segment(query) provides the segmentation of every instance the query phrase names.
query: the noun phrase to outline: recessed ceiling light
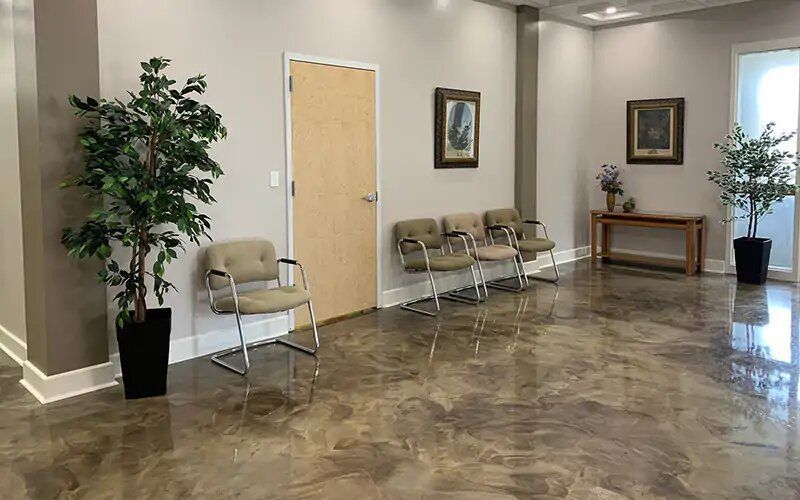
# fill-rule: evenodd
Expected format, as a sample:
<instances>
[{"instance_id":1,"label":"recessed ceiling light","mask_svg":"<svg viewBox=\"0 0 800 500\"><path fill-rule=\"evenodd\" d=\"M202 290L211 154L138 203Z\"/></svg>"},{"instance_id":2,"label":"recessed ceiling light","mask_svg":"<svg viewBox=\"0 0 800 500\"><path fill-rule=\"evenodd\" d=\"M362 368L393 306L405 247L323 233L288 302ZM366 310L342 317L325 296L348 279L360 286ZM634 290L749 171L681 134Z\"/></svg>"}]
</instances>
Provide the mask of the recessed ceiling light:
<instances>
[{"instance_id":1,"label":"recessed ceiling light","mask_svg":"<svg viewBox=\"0 0 800 500\"><path fill-rule=\"evenodd\" d=\"M605 13L608 15L612 15L617 13L618 10L616 6L610 6L605 9Z\"/></svg>"}]
</instances>

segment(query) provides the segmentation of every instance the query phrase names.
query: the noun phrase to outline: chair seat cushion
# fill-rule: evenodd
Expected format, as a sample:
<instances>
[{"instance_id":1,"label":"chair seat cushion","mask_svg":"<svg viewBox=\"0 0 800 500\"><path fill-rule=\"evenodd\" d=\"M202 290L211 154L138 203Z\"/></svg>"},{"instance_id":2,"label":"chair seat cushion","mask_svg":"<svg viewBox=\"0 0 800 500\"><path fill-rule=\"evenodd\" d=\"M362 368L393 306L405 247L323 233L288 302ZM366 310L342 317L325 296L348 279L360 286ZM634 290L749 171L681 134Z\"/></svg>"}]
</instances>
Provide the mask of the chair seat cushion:
<instances>
[{"instance_id":1,"label":"chair seat cushion","mask_svg":"<svg viewBox=\"0 0 800 500\"><path fill-rule=\"evenodd\" d=\"M239 293L238 298L240 313L244 315L273 313L287 311L311 301L311 294L303 288L295 286L285 286L276 288L264 289ZM215 301L215 308L220 311L229 312L235 312L233 297L224 297Z\"/></svg>"},{"instance_id":2,"label":"chair seat cushion","mask_svg":"<svg viewBox=\"0 0 800 500\"><path fill-rule=\"evenodd\" d=\"M474 259L468 255L460 253L454 254L429 256L430 268L433 271L451 271L469 268L475 263ZM421 271L427 270L425 258L406 260L406 269Z\"/></svg>"},{"instance_id":3,"label":"chair seat cushion","mask_svg":"<svg viewBox=\"0 0 800 500\"><path fill-rule=\"evenodd\" d=\"M552 249L556 246L554 242L550 240L542 238L531 238L527 239L518 241L519 245L519 249L523 252L543 252L548 251Z\"/></svg>"},{"instance_id":4,"label":"chair seat cushion","mask_svg":"<svg viewBox=\"0 0 800 500\"><path fill-rule=\"evenodd\" d=\"M505 245L490 245L477 248L477 255L480 260L491 261L507 260L514 258L518 254L517 250L512 247ZM474 256L475 250L470 248L470 254Z\"/></svg>"}]
</instances>

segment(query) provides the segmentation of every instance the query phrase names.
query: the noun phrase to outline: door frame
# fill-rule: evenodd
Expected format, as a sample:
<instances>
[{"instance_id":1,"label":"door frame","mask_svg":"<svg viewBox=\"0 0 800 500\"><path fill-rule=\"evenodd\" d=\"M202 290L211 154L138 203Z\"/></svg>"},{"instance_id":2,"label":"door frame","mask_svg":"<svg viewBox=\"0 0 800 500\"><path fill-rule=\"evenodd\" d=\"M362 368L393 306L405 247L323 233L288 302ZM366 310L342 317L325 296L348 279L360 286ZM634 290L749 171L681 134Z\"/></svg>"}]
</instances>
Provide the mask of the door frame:
<instances>
[{"instance_id":1,"label":"door frame","mask_svg":"<svg viewBox=\"0 0 800 500\"><path fill-rule=\"evenodd\" d=\"M288 258L294 259L294 198L292 194L293 171L292 152L292 129L290 80L291 70L291 62L294 61L370 71L375 72L375 158L376 190L378 194L376 205L376 302L378 309L382 307L382 250L381 246L382 238L382 207L383 193L381 187L381 144L380 125L381 121L380 66L375 64L288 52L284 52L284 96L286 167L285 171L287 248ZM289 311L289 329L294 330L294 311ZM288 281L289 285L294 285L294 273L288 272ZM313 288L313 276L310 282Z\"/></svg>"},{"instance_id":2,"label":"door frame","mask_svg":"<svg viewBox=\"0 0 800 500\"><path fill-rule=\"evenodd\" d=\"M731 89L729 119L729 129L731 131L737 120L739 84L739 59L741 55L754 53L796 49L800 48L800 36L779 39L745 43L733 44L731 51ZM781 269L770 268L768 272L768 278L783 281L800 282L800 200L796 196L795 203L793 255L793 269L789 271ZM733 223L726 223L725 228L725 271L729 274L735 274L736 270L733 257ZM733 214L733 208L726 207L726 218L731 218ZM800 169L798 167L795 182L800 184ZM800 158L800 140L799 138L797 154ZM798 113L798 130L800 130L800 113Z\"/></svg>"}]
</instances>

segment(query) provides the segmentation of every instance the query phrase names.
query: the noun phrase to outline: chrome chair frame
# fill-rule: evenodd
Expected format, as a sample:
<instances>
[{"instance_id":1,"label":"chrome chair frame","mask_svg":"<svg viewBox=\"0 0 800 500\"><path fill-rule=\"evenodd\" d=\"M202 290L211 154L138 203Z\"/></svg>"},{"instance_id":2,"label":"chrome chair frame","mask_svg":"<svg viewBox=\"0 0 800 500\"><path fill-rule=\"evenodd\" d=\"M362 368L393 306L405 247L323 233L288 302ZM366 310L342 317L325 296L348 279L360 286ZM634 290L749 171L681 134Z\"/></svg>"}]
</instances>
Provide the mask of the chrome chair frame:
<instances>
[{"instance_id":1,"label":"chrome chair frame","mask_svg":"<svg viewBox=\"0 0 800 500\"><path fill-rule=\"evenodd\" d=\"M530 276L526 273L524 273L524 264L522 260L522 252L519 247L519 240L515 231L511 226L497 224L488 228L498 230L502 229L507 231L507 236L510 232L509 241L518 251L519 260L523 268L523 272L526 283L529 283L529 279L557 284L560 278L557 263L552 249L549 250L555 274L555 279L550 279L534 276ZM523 224L539 225L543 228L545 239L549 239L547 231L546 225L540 221L536 220L522 220ZM522 234L522 239L525 240L525 233Z\"/></svg>"},{"instance_id":2,"label":"chrome chair frame","mask_svg":"<svg viewBox=\"0 0 800 500\"><path fill-rule=\"evenodd\" d=\"M239 307L237 287L233 276L226 272L209 268L205 276L206 289L211 310L216 315L235 315L241 345L215 353L211 358L213 362L238 374L244 376L250 371L249 349L271 344L281 344L309 355L315 356L319 346L319 336L311 298L307 303L313 332L314 344L312 348L298 344L281 337L259 341L247 344L244 336L241 313ZM234 311L220 311L215 307L213 294L210 284L211 276L215 276L228 279L229 284L234 304ZM309 292L308 282L305 270L300 263L292 259L280 258L276 262L298 267L301 273L304 289ZM242 352L243 358L243 364L242 368L226 362L223 358ZM278 276L277 280L280 287L280 280Z\"/></svg>"},{"instance_id":3,"label":"chrome chair frame","mask_svg":"<svg viewBox=\"0 0 800 500\"><path fill-rule=\"evenodd\" d=\"M510 292L519 293L526 290L528 286L527 278L523 284L524 270L524 266L522 265L521 254L512 242L511 235L507 228L498 226L490 226L484 229L489 236L489 241L493 246L495 243L492 233L492 229L505 231L510 245L517 250L517 254L513 260L517 276L511 275L486 282L484 279L484 287L488 286L497 289ZM501 283L517 277L518 283L517 288ZM478 250L473 237L474 250L477 258ZM484 242L486 245L486 236L484 236ZM480 275L483 277L482 270ZM480 267L480 260L478 259Z\"/></svg>"},{"instance_id":4,"label":"chrome chair frame","mask_svg":"<svg viewBox=\"0 0 800 500\"><path fill-rule=\"evenodd\" d=\"M411 238L405 237L397 240L397 248L400 255L402 267L405 273L412 274L427 273L432 289L432 295L409 301L400 304L400 308L406 310L433 317L437 316L441 311L439 299L447 300L475 305L480 304L480 293L475 272L475 265L470 266L474 288L479 299L473 299L470 297L459 294L458 291L473 287L469 287L453 290L440 295L437 291L435 281L430 265L428 250L424 242ZM426 270L412 270L408 269L405 262L405 257L401 247L403 243L419 245L424 256L426 266ZM430 300L434 300L436 308L435 312L429 311L411 306ZM446 255L443 249L439 249L442 255Z\"/></svg>"}]
</instances>

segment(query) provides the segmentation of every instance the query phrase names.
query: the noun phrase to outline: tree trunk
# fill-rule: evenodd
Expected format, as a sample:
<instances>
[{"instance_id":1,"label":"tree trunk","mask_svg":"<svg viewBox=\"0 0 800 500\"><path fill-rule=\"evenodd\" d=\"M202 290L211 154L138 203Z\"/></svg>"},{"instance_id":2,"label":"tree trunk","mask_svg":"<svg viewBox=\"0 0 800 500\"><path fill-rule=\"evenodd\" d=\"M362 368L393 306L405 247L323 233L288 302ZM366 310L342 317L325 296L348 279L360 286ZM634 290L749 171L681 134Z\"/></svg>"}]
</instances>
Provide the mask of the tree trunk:
<instances>
[{"instance_id":1,"label":"tree trunk","mask_svg":"<svg viewBox=\"0 0 800 500\"><path fill-rule=\"evenodd\" d=\"M143 323L146 319L146 302L145 298L146 292L145 280L146 274L145 269L146 263L145 261L147 253L147 234L144 229L140 229L139 234L139 242L137 251L138 261L138 278L136 284L135 314L134 321L138 323Z\"/></svg>"}]
</instances>

